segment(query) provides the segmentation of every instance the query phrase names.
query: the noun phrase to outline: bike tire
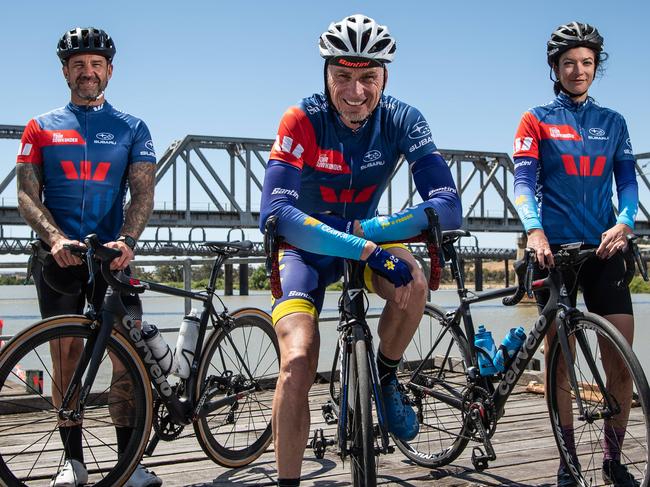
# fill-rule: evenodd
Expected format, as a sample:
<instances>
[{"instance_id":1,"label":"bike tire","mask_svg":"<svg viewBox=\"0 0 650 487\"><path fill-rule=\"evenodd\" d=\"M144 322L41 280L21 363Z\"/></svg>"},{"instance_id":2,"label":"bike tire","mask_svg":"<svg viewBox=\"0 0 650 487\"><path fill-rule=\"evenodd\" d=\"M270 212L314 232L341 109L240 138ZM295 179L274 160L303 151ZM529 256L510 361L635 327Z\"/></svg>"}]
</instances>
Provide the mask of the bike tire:
<instances>
[{"instance_id":1,"label":"bike tire","mask_svg":"<svg viewBox=\"0 0 650 487\"><path fill-rule=\"evenodd\" d=\"M351 417L348 423L351 427L350 436L352 442L350 456L350 464L352 480L352 485L356 487L368 487L375 486L377 470L375 458L375 445L372 412L372 398L371 387L372 379L369 367L366 340L358 337L354 344L356 375L356 381L351 381L355 386L354 396L356 401L354 406L349 409Z\"/></svg>"},{"instance_id":2,"label":"bike tire","mask_svg":"<svg viewBox=\"0 0 650 487\"><path fill-rule=\"evenodd\" d=\"M461 405L440 400L440 396L461 399L467 388L466 369L471 362L467 340L459 326L446 324L445 309L427 303L422 320L403 357L403 370L398 377L405 386L410 400L416 412L420 426L418 434L413 440L403 441L391 434L399 450L408 458L419 465L428 468L435 468L449 464L461 454L468 444L470 436L464 420ZM424 367L418 371L419 363L425 363Z\"/></svg>"},{"instance_id":3,"label":"bike tire","mask_svg":"<svg viewBox=\"0 0 650 487\"><path fill-rule=\"evenodd\" d=\"M210 377L232 373L230 384L226 394L235 393L254 384L257 390L237 400L233 405L224 406L197 420L193 426L203 451L215 462L223 466L233 468L247 465L259 457L268 447L272 439L271 422L271 407L280 365L280 355L278 342L270 315L256 308L244 308L231 313L235 323L231 329L218 328L206 341L198 369L197 401L203 391L203 386ZM223 395L225 391L218 391L207 397L207 401ZM247 367L251 375L246 372Z\"/></svg>"},{"instance_id":4,"label":"bike tire","mask_svg":"<svg viewBox=\"0 0 650 487\"><path fill-rule=\"evenodd\" d=\"M92 341L98 330L89 319L81 315L62 315L37 322L16 335L0 352L0 484L7 486L49 486L51 480L63 466L65 453L58 427L58 411L53 394L60 397L61 388L52 380L56 375L50 347L62 347L62 339L68 339L78 345ZM146 369L127 338L114 330L108 341L98 373L88 396L82 423L82 446L89 477L88 482L100 487L124 484L140 461L150 433L153 413L153 397ZM117 455L115 424L119 421L129 421L133 429L130 440L122 455ZM116 386L111 394L111 388L118 379L124 387L124 379L130 381L133 391ZM131 403L127 410L121 409L121 416L113 416L120 404ZM113 377L114 360L125 369ZM59 353L69 359L71 355ZM42 374L33 373L38 369ZM30 372L24 375L21 370Z\"/></svg>"},{"instance_id":5,"label":"bike tire","mask_svg":"<svg viewBox=\"0 0 650 487\"><path fill-rule=\"evenodd\" d=\"M632 407L626 422L620 412L609 419L609 426L625 426L625 441L619 447L621 451L621 461L641 485L647 487L650 481L646 472L650 454L648 447L650 440L650 427L648 420L650 409L650 394L646 377L638 360L627 341L611 323L600 316L588 312L572 319L567 330L571 345L574 351L573 366L580 389L579 393L586 411L585 419L580 419L575 394L571 391L567 381L558 375L558 371L565 362L557 335L553 340L547 374L547 402L553 433L561 456L569 466L569 470L579 486L604 485L601 468L604 450L605 420L597 416L604 410L605 398L608 392L617 404L621 405L620 398L614 396L612 386L616 388L625 381L626 376L631 378L632 391L637 397L637 407ZM579 468L567 446L561 428L559 404L569 393L572 409L571 413ZM618 355L618 364L612 368L615 376L607 377L600 356L614 357L613 353ZM587 362L590 356L600 375L606 379L605 388L607 392L603 393L594 379L595 375ZM628 390L619 394L631 393Z\"/></svg>"}]
</instances>

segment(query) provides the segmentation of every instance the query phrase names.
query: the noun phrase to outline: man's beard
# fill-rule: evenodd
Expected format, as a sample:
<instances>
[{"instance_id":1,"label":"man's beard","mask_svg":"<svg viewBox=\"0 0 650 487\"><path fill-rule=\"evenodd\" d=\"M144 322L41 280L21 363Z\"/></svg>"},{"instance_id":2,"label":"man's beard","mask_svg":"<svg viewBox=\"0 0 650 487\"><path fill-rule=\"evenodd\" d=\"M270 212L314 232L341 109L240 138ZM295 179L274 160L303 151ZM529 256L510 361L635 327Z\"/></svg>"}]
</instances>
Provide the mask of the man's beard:
<instances>
[{"instance_id":1,"label":"man's beard","mask_svg":"<svg viewBox=\"0 0 650 487\"><path fill-rule=\"evenodd\" d=\"M93 87L81 87L81 83L90 78L86 77L78 77L74 83L69 81L68 85L72 91L76 94L77 97L86 101L95 101L102 95L107 85L106 81L103 82L96 74L93 78L95 79L96 83Z\"/></svg>"},{"instance_id":2,"label":"man's beard","mask_svg":"<svg viewBox=\"0 0 650 487\"><path fill-rule=\"evenodd\" d=\"M342 118L348 122L354 124L361 124L367 119L370 114L370 111L363 114L356 112L357 113L352 113L345 111L340 112Z\"/></svg>"}]
</instances>

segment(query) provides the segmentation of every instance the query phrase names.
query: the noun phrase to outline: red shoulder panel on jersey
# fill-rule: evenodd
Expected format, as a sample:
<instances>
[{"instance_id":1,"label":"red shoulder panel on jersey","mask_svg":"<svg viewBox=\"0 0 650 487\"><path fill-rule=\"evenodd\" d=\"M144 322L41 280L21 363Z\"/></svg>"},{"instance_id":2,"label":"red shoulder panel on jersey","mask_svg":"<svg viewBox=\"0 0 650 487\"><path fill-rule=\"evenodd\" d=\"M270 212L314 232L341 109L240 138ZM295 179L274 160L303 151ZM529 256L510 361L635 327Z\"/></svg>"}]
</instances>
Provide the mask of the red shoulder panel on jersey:
<instances>
[{"instance_id":1,"label":"red shoulder panel on jersey","mask_svg":"<svg viewBox=\"0 0 650 487\"><path fill-rule=\"evenodd\" d=\"M316 149L317 144L314 129L306 114L299 108L294 106L289 108L282 117L276 138L276 141L272 148L270 155L270 159L283 161L296 167L301 170L305 160L311 160L315 159Z\"/></svg>"},{"instance_id":2,"label":"red shoulder panel on jersey","mask_svg":"<svg viewBox=\"0 0 650 487\"><path fill-rule=\"evenodd\" d=\"M523 115L515 136L513 157L526 157L539 158L539 142L541 138L539 121L532 113L527 111Z\"/></svg>"},{"instance_id":3,"label":"red shoulder panel on jersey","mask_svg":"<svg viewBox=\"0 0 650 487\"><path fill-rule=\"evenodd\" d=\"M42 159L40 147L40 138L39 136L41 129L36 120L31 119L27 125L22 135L18 153L17 156L17 163L42 164Z\"/></svg>"}]
</instances>

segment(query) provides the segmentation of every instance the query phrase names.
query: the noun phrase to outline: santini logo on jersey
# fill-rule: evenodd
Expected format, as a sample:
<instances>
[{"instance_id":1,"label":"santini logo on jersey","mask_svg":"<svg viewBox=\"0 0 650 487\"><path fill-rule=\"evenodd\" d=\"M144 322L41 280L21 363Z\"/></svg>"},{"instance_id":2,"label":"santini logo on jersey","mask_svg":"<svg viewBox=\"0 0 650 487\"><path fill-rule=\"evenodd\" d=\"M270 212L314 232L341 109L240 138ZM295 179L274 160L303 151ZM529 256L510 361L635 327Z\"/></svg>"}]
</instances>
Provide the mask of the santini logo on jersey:
<instances>
[{"instance_id":1,"label":"santini logo on jersey","mask_svg":"<svg viewBox=\"0 0 650 487\"><path fill-rule=\"evenodd\" d=\"M271 195L286 195L296 199L300 198L298 194L295 190L276 187L272 191Z\"/></svg>"}]
</instances>

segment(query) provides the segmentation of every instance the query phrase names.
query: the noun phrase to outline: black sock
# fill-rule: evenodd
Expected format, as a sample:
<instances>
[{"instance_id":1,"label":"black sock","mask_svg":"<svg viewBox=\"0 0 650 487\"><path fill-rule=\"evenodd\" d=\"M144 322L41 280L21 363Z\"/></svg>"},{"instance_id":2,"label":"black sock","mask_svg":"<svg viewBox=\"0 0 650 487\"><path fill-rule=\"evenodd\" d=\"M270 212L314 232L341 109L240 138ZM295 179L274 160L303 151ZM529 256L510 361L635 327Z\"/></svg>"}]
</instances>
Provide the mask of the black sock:
<instances>
[{"instance_id":1,"label":"black sock","mask_svg":"<svg viewBox=\"0 0 650 487\"><path fill-rule=\"evenodd\" d=\"M396 376L396 371L401 359L394 360L386 357L380 350L378 350L377 357L377 366L381 384L384 385L388 383L392 378Z\"/></svg>"},{"instance_id":2,"label":"black sock","mask_svg":"<svg viewBox=\"0 0 650 487\"><path fill-rule=\"evenodd\" d=\"M116 425L115 430L116 430L117 442L118 456L121 456L124 452L130 440L134 428L128 427L117 427Z\"/></svg>"},{"instance_id":3,"label":"black sock","mask_svg":"<svg viewBox=\"0 0 650 487\"><path fill-rule=\"evenodd\" d=\"M74 459L84 464L82 441L82 426L80 425L70 427L59 427L59 430L64 449L66 459Z\"/></svg>"},{"instance_id":4,"label":"black sock","mask_svg":"<svg viewBox=\"0 0 650 487\"><path fill-rule=\"evenodd\" d=\"M277 485L277 486L282 487L296 487L300 485L300 478L292 479L282 479L278 478Z\"/></svg>"}]
</instances>

